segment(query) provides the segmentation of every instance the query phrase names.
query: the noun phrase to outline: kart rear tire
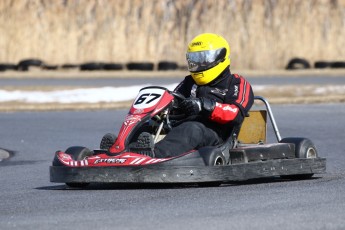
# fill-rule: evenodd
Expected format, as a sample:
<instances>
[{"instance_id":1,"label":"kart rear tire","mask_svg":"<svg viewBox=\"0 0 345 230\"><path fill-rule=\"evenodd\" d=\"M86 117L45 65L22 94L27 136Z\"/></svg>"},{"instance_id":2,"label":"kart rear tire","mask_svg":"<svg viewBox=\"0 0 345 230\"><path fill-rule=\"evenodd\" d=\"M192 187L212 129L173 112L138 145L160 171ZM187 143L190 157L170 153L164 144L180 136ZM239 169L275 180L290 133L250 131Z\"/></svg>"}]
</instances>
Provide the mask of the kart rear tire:
<instances>
[{"instance_id":1,"label":"kart rear tire","mask_svg":"<svg viewBox=\"0 0 345 230\"><path fill-rule=\"evenodd\" d=\"M205 147L200 149L199 150L200 154L202 157L206 166L222 166L226 165L226 160L223 154L219 151L213 147ZM222 183L223 182L216 181L214 182L202 182L198 183L198 186L201 187L217 187L221 185Z\"/></svg>"},{"instance_id":2,"label":"kart rear tire","mask_svg":"<svg viewBox=\"0 0 345 230\"><path fill-rule=\"evenodd\" d=\"M289 138L284 138L279 142L282 143L293 143L295 146L295 154L296 158L316 158L318 157L318 153L316 148L314 144L311 140L307 138L295 137L287 137ZM299 174L295 175L291 175L281 176L281 178L286 179L291 179L295 180L304 179L309 179L315 174Z\"/></svg>"},{"instance_id":3,"label":"kart rear tire","mask_svg":"<svg viewBox=\"0 0 345 230\"><path fill-rule=\"evenodd\" d=\"M201 154L204 160L205 164L205 165L210 166L219 166L226 165L226 161L224 156L221 152L217 151L203 151Z\"/></svg>"},{"instance_id":4,"label":"kart rear tire","mask_svg":"<svg viewBox=\"0 0 345 230\"><path fill-rule=\"evenodd\" d=\"M71 156L73 160L82 160L89 156L93 156L93 152L89 149L85 147L79 146L72 146L74 147L70 147L64 152ZM85 187L89 185L89 183L84 183L74 182L72 183L66 183L67 186L74 188L81 188Z\"/></svg>"}]
</instances>

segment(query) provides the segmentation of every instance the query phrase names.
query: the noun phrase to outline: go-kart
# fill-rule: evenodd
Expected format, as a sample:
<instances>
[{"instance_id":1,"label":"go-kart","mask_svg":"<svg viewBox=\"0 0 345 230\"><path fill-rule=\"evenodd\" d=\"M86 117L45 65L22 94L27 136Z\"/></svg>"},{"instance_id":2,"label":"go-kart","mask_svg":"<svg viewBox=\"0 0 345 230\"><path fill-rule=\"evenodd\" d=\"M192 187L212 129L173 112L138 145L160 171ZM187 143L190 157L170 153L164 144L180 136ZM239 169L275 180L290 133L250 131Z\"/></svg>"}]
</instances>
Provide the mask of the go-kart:
<instances>
[{"instance_id":1,"label":"go-kart","mask_svg":"<svg viewBox=\"0 0 345 230\"><path fill-rule=\"evenodd\" d=\"M91 183L181 183L205 185L218 185L235 181L242 181L252 179L278 176L290 179L304 179L311 178L314 174L326 172L326 159L319 157L316 147L310 139L297 137L281 138L270 106L267 100L257 95L254 100L263 102L265 109L250 111L243 123L239 128L240 132L233 132L225 143L218 146L209 146L189 151L176 157L162 158L156 158L148 156L131 148L141 133L145 132L151 134L155 143L164 138L167 133L175 126L189 118L184 116L183 111L179 111L178 104L185 98L180 94L158 86L149 86L141 89L124 120L117 136L113 134L106 134L101 141L100 148L92 151L86 147L76 146L71 147L64 151L57 151L50 167L50 182L64 183L72 187L84 187ZM273 130L277 139L277 143L266 143L267 129L267 123L268 117L271 122Z\"/></svg>"}]
</instances>

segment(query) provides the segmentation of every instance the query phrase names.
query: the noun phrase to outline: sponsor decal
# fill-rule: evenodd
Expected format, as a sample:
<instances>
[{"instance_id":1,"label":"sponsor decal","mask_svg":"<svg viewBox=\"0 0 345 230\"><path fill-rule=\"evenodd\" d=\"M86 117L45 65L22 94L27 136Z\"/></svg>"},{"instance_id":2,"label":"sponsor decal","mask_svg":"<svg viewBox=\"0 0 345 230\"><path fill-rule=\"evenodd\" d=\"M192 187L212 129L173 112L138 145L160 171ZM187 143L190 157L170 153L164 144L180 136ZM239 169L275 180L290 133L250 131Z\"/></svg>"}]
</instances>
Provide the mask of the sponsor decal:
<instances>
[{"instance_id":1,"label":"sponsor decal","mask_svg":"<svg viewBox=\"0 0 345 230\"><path fill-rule=\"evenodd\" d=\"M140 116L134 115L128 115L125 120L124 123L125 126L129 126L138 122L141 120Z\"/></svg>"},{"instance_id":2,"label":"sponsor decal","mask_svg":"<svg viewBox=\"0 0 345 230\"><path fill-rule=\"evenodd\" d=\"M135 114L141 114L145 111L142 109L137 109L132 113Z\"/></svg>"},{"instance_id":3,"label":"sponsor decal","mask_svg":"<svg viewBox=\"0 0 345 230\"><path fill-rule=\"evenodd\" d=\"M234 96L238 97L236 96L238 96L239 89L238 91L238 87L236 84L234 87Z\"/></svg>"},{"instance_id":4,"label":"sponsor decal","mask_svg":"<svg viewBox=\"0 0 345 230\"><path fill-rule=\"evenodd\" d=\"M125 163L127 159L115 158L110 158L106 159L98 159L93 163L96 164L102 163L113 164L117 164L115 163L121 164Z\"/></svg>"},{"instance_id":5,"label":"sponsor decal","mask_svg":"<svg viewBox=\"0 0 345 230\"><path fill-rule=\"evenodd\" d=\"M200 40L199 42L193 42L191 45L191 47L197 46L201 46L203 44Z\"/></svg>"},{"instance_id":6,"label":"sponsor decal","mask_svg":"<svg viewBox=\"0 0 345 230\"><path fill-rule=\"evenodd\" d=\"M225 96L228 90L229 89L220 90L222 89L214 88L216 89L212 89L211 92L215 94L219 94L223 96Z\"/></svg>"},{"instance_id":7,"label":"sponsor decal","mask_svg":"<svg viewBox=\"0 0 345 230\"><path fill-rule=\"evenodd\" d=\"M216 103L216 106L220 108L225 111L230 111L234 113L235 113L239 110L238 109L237 107L234 108L229 105L227 105L223 106L222 104L218 103Z\"/></svg>"},{"instance_id":8,"label":"sponsor decal","mask_svg":"<svg viewBox=\"0 0 345 230\"><path fill-rule=\"evenodd\" d=\"M226 110L236 113L238 110L238 108L232 108L232 107L228 105L226 106L225 106L222 108L225 112Z\"/></svg>"}]
</instances>

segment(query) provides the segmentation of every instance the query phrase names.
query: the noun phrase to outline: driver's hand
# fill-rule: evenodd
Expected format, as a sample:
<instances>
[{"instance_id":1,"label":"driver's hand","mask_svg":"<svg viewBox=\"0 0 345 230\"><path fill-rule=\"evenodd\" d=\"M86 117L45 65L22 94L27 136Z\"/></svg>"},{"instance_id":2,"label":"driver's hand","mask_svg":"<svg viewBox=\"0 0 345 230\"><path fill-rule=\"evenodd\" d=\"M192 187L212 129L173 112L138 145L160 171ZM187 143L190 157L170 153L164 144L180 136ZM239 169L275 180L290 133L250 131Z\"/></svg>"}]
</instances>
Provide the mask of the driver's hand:
<instances>
[{"instance_id":1,"label":"driver's hand","mask_svg":"<svg viewBox=\"0 0 345 230\"><path fill-rule=\"evenodd\" d=\"M185 114L189 116L196 115L200 113L202 109L202 103L200 99L198 98L186 98L188 99L183 100L180 105L181 109L185 112Z\"/></svg>"},{"instance_id":2,"label":"driver's hand","mask_svg":"<svg viewBox=\"0 0 345 230\"><path fill-rule=\"evenodd\" d=\"M181 104L180 105L181 109L184 110L185 114L189 116L196 115L197 115L200 113L203 115L208 116L212 113L216 104L216 103L214 100L206 98L188 98L184 100L183 100Z\"/></svg>"}]
</instances>

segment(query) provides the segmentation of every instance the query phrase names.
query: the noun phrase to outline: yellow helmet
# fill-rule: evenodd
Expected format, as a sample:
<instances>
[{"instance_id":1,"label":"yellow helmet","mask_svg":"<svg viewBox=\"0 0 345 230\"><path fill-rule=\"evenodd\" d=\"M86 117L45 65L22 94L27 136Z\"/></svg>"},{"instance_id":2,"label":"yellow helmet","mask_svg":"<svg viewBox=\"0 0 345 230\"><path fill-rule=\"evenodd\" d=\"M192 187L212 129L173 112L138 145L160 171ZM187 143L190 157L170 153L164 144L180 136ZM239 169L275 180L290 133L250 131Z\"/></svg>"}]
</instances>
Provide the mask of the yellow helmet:
<instances>
[{"instance_id":1,"label":"yellow helmet","mask_svg":"<svg viewBox=\"0 0 345 230\"><path fill-rule=\"evenodd\" d=\"M188 64L188 69L195 82L199 85L204 85L209 83L219 76L230 64L230 47L227 41L221 36L216 34L209 33L205 33L197 36L189 43L186 56Z\"/></svg>"}]
</instances>

